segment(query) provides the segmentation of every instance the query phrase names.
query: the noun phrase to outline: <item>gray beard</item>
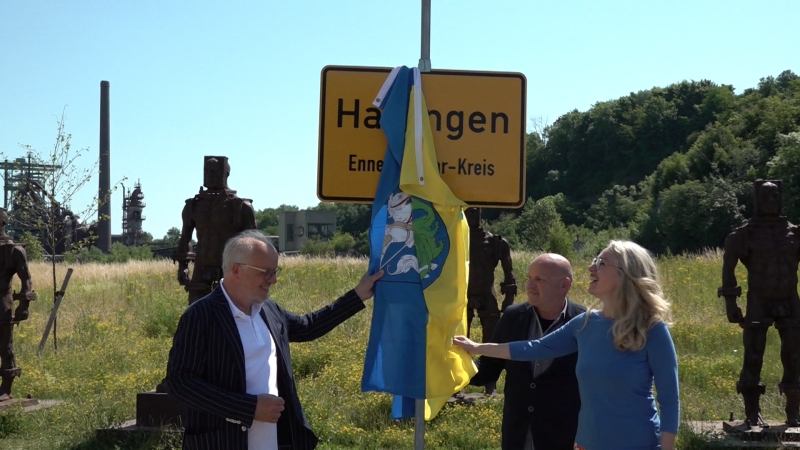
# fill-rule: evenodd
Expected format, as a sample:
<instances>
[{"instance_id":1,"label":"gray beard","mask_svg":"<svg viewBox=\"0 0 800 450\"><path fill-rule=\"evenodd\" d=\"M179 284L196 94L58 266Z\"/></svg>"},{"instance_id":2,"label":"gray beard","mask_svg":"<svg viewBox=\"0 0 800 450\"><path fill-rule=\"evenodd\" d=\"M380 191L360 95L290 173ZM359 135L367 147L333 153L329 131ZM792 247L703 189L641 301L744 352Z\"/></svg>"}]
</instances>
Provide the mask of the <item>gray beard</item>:
<instances>
[{"instance_id":1,"label":"gray beard","mask_svg":"<svg viewBox=\"0 0 800 450\"><path fill-rule=\"evenodd\" d=\"M255 299L251 300L251 303L260 307L267 301L269 297L268 296L262 299Z\"/></svg>"}]
</instances>

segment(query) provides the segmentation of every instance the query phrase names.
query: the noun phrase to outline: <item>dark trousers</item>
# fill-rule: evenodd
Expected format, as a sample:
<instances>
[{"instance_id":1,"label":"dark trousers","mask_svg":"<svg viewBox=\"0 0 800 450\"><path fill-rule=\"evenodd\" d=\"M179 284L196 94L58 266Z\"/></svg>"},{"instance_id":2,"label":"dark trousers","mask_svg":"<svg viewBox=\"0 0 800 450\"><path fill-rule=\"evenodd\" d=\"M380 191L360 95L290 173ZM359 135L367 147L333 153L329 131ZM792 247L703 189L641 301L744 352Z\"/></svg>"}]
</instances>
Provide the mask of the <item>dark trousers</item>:
<instances>
[{"instance_id":1,"label":"dark trousers","mask_svg":"<svg viewBox=\"0 0 800 450\"><path fill-rule=\"evenodd\" d=\"M492 294L481 296L468 296L467 315L467 336L470 336L471 323L475 315L474 311L476 311L481 324L483 335L482 342L488 342L492 336L495 328L500 318L500 312L496 299Z\"/></svg>"},{"instance_id":2,"label":"dark trousers","mask_svg":"<svg viewBox=\"0 0 800 450\"><path fill-rule=\"evenodd\" d=\"M0 369L12 369L16 367L15 358L13 350L13 325L7 324L2 324L0 327Z\"/></svg>"}]
</instances>

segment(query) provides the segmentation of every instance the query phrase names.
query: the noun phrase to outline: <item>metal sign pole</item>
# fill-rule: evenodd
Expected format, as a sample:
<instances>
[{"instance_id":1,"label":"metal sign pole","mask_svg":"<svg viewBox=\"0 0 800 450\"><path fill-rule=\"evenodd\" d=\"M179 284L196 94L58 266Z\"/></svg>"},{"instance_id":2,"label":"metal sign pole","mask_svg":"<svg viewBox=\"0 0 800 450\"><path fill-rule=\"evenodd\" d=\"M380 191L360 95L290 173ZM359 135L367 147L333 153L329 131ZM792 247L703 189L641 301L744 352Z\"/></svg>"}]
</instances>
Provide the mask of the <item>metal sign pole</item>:
<instances>
[{"instance_id":1,"label":"metal sign pole","mask_svg":"<svg viewBox=\"0 0 800 450\"><path fill-rule=\"evenodd\" d=\"M422 450L424 446L424 436L425 424L424 419L425 399L415 399L415 425L414 446L414 450Z\"/></svg>"},{"instance_id":2,"label":"metal sign pole","mask_svg":"<svg viewBox=\"0 0 800 450\"><path fill-rule=\"evenodd\" d=\"M418 66L421 72L431 72L430 47L430 36L431 14L431 0L422 0L421 27L421 57Z\"/></svg>"},{"instance_id":3,"label":"metal sign pole","mask_svg":"<svg viewBox=\"0 0 800 450\"><path fill-rule=\"evenodd\" d=\"M421 0L421 56L418 66L421 72L431 72L430 47L431 4L431 0ZM415 423L414 450L423 450L425 425L424 419L425 399L415 399Z\"/></svg>"}]
</instances>

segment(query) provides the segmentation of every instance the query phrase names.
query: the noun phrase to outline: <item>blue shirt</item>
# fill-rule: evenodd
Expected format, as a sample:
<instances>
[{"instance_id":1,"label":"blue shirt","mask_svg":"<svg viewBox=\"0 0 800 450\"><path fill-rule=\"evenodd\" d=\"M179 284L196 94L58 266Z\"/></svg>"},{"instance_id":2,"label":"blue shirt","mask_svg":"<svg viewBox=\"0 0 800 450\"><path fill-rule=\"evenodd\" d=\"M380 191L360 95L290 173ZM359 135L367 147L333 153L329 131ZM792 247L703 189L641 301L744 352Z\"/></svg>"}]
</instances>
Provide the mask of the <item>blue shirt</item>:
<instances>
[{"instance_id":1,"label":"blue shirt","mask_svg":"<svg viewBox=\"0 0 800 450\"><path fill-rule=\"evenodd\" d=\"M654 449L659 447L661 430L677 434L679 417L677 357L670 334L664 321L654 324L647 333L645 347L636 351L620 351L614 347L611 329L614 320L592 312L584 329L585 313L577 316L562 327L538 340L513 342L509 344L511 360L531 360L555 358L578 351L576 370L581 402L576 443L591 450ZM659 419L652 387L655 381L661 414Z\"/></svg>"}]
</instances>

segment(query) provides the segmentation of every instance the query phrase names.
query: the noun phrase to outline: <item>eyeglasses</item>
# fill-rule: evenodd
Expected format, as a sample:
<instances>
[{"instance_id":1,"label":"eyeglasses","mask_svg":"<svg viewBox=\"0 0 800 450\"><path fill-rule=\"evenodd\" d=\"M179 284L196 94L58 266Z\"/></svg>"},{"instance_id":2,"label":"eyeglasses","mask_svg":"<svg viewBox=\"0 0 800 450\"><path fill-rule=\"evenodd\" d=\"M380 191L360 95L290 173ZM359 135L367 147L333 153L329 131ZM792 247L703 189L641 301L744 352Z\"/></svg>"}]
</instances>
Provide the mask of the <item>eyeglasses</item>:
<instances>
[{"instance_id":1,"label":"eyeglasses","mask_svg":"<svg viewBox=\"0 0 800 450\"><path fill-rule=\"evenodd\" d=\"M274 276L278 276L277 275L280 270L280 267L276 267L276 268L272 270L263 269L248 264L242 263L237 263L239 264L260 272L265 279L270 279Z\"/></svg>"},{"instance_id":2,"label":"eyeglasses","mask_svg":"<svg viewBox=\"0 0 800 450\"><path fill-rule=\"evenodd\" d=\"M595 257L592 262L593 263L589 266L594 268L595 270L599 270L601 266L608 266L613 267L617 269L621 269L621 267L616 266L603 262L601 258L597 257Z\"/></svg>"}]
</instances>

